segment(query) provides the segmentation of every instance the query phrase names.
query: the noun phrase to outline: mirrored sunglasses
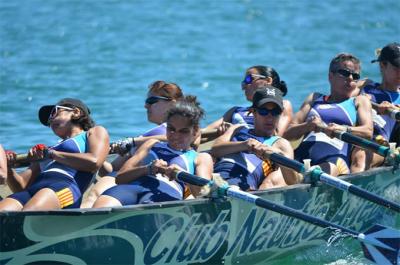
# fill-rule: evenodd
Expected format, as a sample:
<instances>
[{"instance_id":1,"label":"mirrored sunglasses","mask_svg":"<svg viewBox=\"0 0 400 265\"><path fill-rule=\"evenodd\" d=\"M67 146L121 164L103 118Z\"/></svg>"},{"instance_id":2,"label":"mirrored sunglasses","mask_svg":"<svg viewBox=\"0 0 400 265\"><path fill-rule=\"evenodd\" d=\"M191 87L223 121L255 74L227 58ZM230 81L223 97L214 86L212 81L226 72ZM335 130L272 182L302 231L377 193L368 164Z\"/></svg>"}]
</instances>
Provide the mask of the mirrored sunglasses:
<instances>
[{"instance_id":1,"label":"mirrored sunglasses","mask_svg":"<svg viewBox=\"0 0 400 265\"><path fill-rule=\"evenodd\" d=\"M49 117L48 121L49 120L55 117L56 115L57 117L58 112L61 110L73 111L74 109L69 107L57 105L55 106L54 106L50 113Z\"/></svg>"},{"instance_id":2,"label":"mirrored sunglasses","mask_svg":"<svg viewBox=\"0 0 400 265\"><path fill-rule=\"evenodd\" d=\"M172 99L166 97L158 96L150 96L152 97L148 97L145 101L145 103L151 105L156 103L160 100L164 100L169 101Z\"/></svg>"},{"instance_id":3,"label":"mirrored sunglasses","mask_svg":"<svg viewBox=\"0 0 400 265\"><path fill-rule=\"evenodd\" d=\"M254 81L259 79L263 79L267 78L267 77L263 75L253 74L248 74L248 76L247 74L242 82L242 84L248 85L252 83ZM255 79L256 78L258 79Z\"/></svg>"},{"instance_id":4,"label":"mirrored sunglasses","mask_svg":"<svg viewBox=\"0 0 400 265\"><path fill-rule=\"evenodd\" d=\"M350 75L352 76L353 80L359 80L360 78L360 74L355 72L350 71L346 69L339 69L334 72L337 73L342 76L346 78L350 77Z\"/></svg>"},{"instance_id":5,"label":"mirrored sunglasses","mask_svg":"<svg viewBox=\"0 0 400 265\"><path fill-rule=\"evenodd\" d=\"M264 108L256 108L257 113L262 116L268 116L266 115L270 114L275 117L280 115L282 112L283 111L279 108L268 109Z\"/></svg>"}]
</instances>

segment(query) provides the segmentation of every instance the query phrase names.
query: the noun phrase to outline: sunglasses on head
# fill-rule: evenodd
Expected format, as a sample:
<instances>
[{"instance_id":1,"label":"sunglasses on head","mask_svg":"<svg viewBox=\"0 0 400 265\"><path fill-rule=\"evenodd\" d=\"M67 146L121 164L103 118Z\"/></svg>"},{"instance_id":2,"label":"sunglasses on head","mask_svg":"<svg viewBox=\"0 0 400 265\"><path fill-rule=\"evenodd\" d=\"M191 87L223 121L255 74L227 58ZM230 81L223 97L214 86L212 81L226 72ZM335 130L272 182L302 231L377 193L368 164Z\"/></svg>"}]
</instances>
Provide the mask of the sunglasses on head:
<instances>
[{"instance_id":1,"label":"sunglasses on head","mask_svg":"<svg viewBox=\"0 0 400 265\"><path fill-rule=\"evenodd\" d=\"M266 115L270 114L275 117L280 115L282 112L283 111L279 108L268 109L264 108L256 108L257 113L262 116L268 116Z\"/></svg>"},{"instance_id":2,"label":"sunglasses on head","mask_svg":"<svg viewBox=\"0 0 400 265\"><path fill-rule=\"evenodd\" d=\"M248 85L252 83L254 81L259 79L263 79L267 78L266 76L257 74L248 74L248 76L247 74L242 82L242 84ZM255 79L255 77L258 77L258 79Z\"/></svg>"},{"instance_id":3,"label":"sunglasses on head","mask_svg":"<svg viewBox=\"0 0 400 265\"><path fill-rule=\"evenodd\" d=\"M156 103L160 100L164 100L169 101L172 99L166 97L158 96L150 96L152 97L148 97L145 101L145 103L151 105Z\"/></svg>"},{"instance_id":4,"label":"sunglasses on head","mask_svg":"<svg viewBox=\"0 0 400 265\"><path fill-rule=\"evenodd\" d=\"M337 73L342 76L346 78L350 77L350 75L352 76L353 80L359 80L360 78L360 74L355 72L350 71L346 69L339 69L334 72Z\"/></svg>"},{"instance_id":5,"label":"sunglasses on head","mask_svg":"<svg viewBox=\"0 0 400 265\"><path fill-rule=\"evenodd\" d=\"M55 117L56 115L57 117L58 112L61 110L73 111L74 110L73 108L64 106L57 105L55 106L54 106L50 113L49 117L48 121L49 120Z\"/></svg>"}]
</instances>

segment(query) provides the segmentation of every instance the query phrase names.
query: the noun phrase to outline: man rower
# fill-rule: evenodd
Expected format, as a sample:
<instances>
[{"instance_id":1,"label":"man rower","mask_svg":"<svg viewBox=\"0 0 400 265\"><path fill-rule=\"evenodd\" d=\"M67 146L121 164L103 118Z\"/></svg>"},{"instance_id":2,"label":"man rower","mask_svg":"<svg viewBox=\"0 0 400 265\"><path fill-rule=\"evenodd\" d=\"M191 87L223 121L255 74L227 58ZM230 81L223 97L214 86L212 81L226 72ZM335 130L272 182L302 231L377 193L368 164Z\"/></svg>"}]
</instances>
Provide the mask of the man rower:
<instances>
[{"instance_id":1,"label":"man rower","mask_svg":"<svg viewBox=\"0 0 400 265\"><path fill-rule=\"evenodd\" d=\"M362 95L356 97L352 97L352 93L356 87L356 82L360 77L360 60L351 54L345 53L340 53L333 58L330 63L328 78L330 83L330 95L323 95L319 93L311 93L304 102L300 110L296 113L294 118L284 136L287 140L296 140L304 136L300 145L295 151L295 158L300 161L307 159L311 159L311 165L320 165L324 171L332 175L346 174L350 172L350 167L352 172L356 172L363 171L365 162L356 160L350 164L350 160L352 147L348 144L336 139L330 138L334 131L346 131L358 136L371 139L373 129L371 115L371 105L367 97Z\"/></svg>"}]
</instances>

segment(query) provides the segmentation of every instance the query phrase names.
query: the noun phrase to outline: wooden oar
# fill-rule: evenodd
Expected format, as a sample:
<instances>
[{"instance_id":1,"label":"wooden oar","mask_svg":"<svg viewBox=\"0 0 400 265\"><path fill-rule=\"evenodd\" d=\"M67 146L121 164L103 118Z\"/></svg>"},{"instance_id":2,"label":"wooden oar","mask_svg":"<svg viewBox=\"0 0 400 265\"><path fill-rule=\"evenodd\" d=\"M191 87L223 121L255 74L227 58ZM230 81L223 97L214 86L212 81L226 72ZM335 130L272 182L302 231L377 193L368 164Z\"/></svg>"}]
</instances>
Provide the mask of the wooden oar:
<instances>
[{"instance_id":1,"label":"wooden oar","mask_svg":"<svg viewBox=\"0 0 400 265\"><path fill-rule=\"evenodd\" d=\"M292 159L286 157L277 153L265 153L265 157L279 164L292 169L304 175L309 175L312 182L320 181L335 188L348 192L362 198L375 203L393 210L400 213L400 204L395 203L375 194L368 191L336 177L330 175L324 172L317 167L310 170L308 170L304 164Z\"/></svg>"},{"instance_id":2,"label":"wooden oar","mask_svg":"<svg viewBox=\"0 0 400 265\"><path fill-rule=\"evenodd\" d=\"M400 121L400 110L399 110L392 108L390 109L389 109L384 113L387 114L393 119L397 121ZM376 111L379 107L379 104L376 103L371 101L372 108L373 107Z\"/></svg>"},{"instance_id":3,"label":"wooden oar","mask_svg":"<svg viewBox=\"0 0 400 265\"><path fill-rule=\"evenodd\" d=\"M205 179L188 173L183 171L176 171L175 174L177 179L190 184L200 186L208 186L217 189L217 196L227 196L233 198L242 200L262 208L266 209L288 216L299 219L312 224L335 231L338 230L345 234L360 241L363 248L365 257L379 264L397 264L400 245L400 231L380 225L375 225L370 229L364 233L360 233L342 226L313 216L283 205L280 205L250 193L231 188L229 185L225 184L221 185L212 180Z\"/></svg>"}]
</instances>

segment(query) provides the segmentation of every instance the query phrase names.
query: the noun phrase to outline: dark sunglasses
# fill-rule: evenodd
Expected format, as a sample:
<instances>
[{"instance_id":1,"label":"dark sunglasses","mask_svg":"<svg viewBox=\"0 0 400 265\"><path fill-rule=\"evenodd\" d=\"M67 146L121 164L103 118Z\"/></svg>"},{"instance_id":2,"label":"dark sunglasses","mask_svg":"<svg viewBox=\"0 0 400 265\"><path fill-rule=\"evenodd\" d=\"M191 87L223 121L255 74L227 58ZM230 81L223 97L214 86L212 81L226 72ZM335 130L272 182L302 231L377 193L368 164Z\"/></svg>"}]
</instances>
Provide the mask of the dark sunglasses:
<instances>
[{"instance_id":1,"label":"dark sunglasses","mask_svg":"<svg viewBox=\"0 0 400 265\"><path fill-rule=\"evenodd\" d=\"M267 78L267 77L263 75L253 74L248 74L248 76L247 74L242 82L242 84L248 85L252 83L254 81L259 79L263 79ZM258 77L258 79L255 79L255 77Z\"/></svg>"},{"instance_id":2,"label":"dark sunglasses","mask_svg":"<svg viewBox=\"0 0 400 265\"><path fill-rule=\"evenodd\" d=\"M282 112L283 111L279 108L268 109L264 108L256 108L257 113L262 116L268 116L266 115L270 114L275 117L280 115Z\"/></svg>"},{"instance_id":3,"label":"dark sunglasses","mask_svg":"<svg viewBox=\"0 0 400 265\"><path fill-rule=\"evenodd\" d=\"M160 100L164 100L169 101L172 99L166 97L158 96L150 96L152 97L148 97L145 101L145 103L151 105L156 103Z\"/></svg>"},{"instance_id":4,"label":"dark sunglasses","mask_svg":"<svg viewBox=\"0 0 400 265\"><path fill-rule=\"evenodd\" d=\"M352 76L353 80L359 80L360 78L360 74L358 73L353 72L346 69L339 69L334 72L337 73L346 78L350 77L350 75Z\"/></svg>"}]
</instances>

